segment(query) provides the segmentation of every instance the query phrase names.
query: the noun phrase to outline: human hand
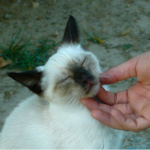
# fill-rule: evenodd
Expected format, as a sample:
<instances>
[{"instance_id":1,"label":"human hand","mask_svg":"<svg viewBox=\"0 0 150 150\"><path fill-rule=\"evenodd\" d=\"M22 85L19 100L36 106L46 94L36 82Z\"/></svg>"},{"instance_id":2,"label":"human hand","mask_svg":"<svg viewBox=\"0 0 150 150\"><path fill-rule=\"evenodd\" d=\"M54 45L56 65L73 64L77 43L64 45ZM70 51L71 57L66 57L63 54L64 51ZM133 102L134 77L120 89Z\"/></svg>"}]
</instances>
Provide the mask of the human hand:
<instances>
[{"instance_id":1,"label":"human hand","mask_svg":"<svg viewBox=\"0 0 150 150\"><path fill-rule=\"evenodd\" d=\"M148 52L137 56L130 60L124 63L110 69L101 75L101 76L100 80L101 84L110 84L115 83L122 80L133 77L137 76L137 82L126 90L121 91L116 93L115 94L107 91L101 86L99 91L97 95L98 98L106 104L104 104L98 103L91 98L81 100L81 103L87 107L91 112L92 117L93 117L98 120L102 123L110 127L121 130L131 131L138 132L149 127L150 127L150 52Z\"/></svg>"}]
</instances>

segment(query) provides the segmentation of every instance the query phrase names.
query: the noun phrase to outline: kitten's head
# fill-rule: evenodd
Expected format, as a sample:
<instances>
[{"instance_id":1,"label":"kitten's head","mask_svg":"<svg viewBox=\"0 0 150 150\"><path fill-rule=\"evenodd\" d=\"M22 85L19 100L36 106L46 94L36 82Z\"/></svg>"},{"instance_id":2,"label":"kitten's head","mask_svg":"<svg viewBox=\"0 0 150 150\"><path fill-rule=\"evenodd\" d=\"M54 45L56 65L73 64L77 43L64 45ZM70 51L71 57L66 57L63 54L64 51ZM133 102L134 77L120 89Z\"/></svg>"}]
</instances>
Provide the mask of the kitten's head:
<instances>
[{"instance_id":1,"label":"kitten's head","mask_svg":"<svg viewBox=\"0 0 150 150\"><path fill-rule=\"evenodd\" d=\"M70 16L65 31L61 45L58 50L57 53L50 57L46 64L43 66L38 67L34 70L20 73L16 73L12 72L7 74L15 80L26 86L33 92L41 96L45 99L49 101L60 102L69 102L73 100L88 97L92 97L96 95L99 89L99 74L100 72L99 63L96 57L90 52L86 52L81 46L79 42L79 36L78 27L74 18L74 17Z\"/></svg>"}]
</instances>

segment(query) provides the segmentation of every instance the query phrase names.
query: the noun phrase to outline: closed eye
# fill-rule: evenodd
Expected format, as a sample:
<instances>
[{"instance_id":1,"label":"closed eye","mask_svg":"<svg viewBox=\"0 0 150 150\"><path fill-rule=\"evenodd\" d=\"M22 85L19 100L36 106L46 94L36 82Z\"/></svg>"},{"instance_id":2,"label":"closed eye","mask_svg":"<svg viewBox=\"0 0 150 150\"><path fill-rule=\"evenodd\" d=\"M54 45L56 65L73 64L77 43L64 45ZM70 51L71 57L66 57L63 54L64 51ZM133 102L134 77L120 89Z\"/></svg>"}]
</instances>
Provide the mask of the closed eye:
<instances>
[{"instance_id":1,"label":"closed eye","mask_svg":"<svg viewBox=\"0 0 150 150\"><path fill-rule=\"evenodd\" d=\"M83 68L84 61L85 63L86 58L85 58L82 63L81 65Z\"/></svg>"},{"instance_id":2,"label":"closed eye","mask_svg":"<svg viewBox=\"0 0 150 150\"><path fill-rule=\"evenodd\" d=\"M66 78L61 80L60 82L63 82L72 77L70 76L66 77Z\"/></svg>"}]
</instances>

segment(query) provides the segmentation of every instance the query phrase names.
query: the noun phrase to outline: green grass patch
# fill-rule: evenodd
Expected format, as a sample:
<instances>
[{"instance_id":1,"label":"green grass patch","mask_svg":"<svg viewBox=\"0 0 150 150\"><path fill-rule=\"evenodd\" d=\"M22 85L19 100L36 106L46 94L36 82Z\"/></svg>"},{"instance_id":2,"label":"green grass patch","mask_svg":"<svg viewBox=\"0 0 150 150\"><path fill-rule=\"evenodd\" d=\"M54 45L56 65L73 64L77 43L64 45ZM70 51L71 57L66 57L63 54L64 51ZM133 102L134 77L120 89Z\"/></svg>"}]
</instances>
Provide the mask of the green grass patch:
<instances>
[{"instance_id":1,"label":"green grass patch","mask_svg":"<svg viewBox=\"0 0 150 150\"><path fill-rule=\"evenodd\" d=\"M123 49L126 50L130 48L131 47L133 46L131 44L127 44L125 45L124 45Z\"/></svg>"},{"instance_id":2,"label":"green grass patch","mask_svg":"<svg viewBox=\"0 0 150 150\"><path fill-rule=\"evenodd\" d=\"M0 45L0 50L1 48L2 52L0 55L1 56L5 59L11 59L13 63L8 67L14 68L18 68L24 70L30 70L36 67L37 66L43 65L51 55L53 50L55 50L57 45L59 44L59 42L57 43L53 40L49 40L45 39L38 42L34 44L29 41L31 40L29 40L26 42L24 42L24 39L19 37L21 30L18 33L13 35L9 46L7 47ZM36 46L37 45L39 46Z\"/></svg>"}]
</instances>

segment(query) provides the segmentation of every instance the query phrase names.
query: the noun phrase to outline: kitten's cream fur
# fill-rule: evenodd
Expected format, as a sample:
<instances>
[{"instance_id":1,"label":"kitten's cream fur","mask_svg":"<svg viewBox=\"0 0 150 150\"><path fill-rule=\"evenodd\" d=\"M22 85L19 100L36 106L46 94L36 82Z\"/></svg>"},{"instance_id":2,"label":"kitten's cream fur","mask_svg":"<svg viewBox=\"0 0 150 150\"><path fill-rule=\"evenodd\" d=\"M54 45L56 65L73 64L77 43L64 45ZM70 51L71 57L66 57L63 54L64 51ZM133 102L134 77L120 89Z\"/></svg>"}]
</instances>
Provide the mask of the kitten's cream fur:
<instances>
[{"instance_id":1,"label":"kitten's cream fur","mask_svg":"<svg viewBox=\"0 0 150 150\"><path fill-rule=\"evenodd\" d=\"M99 81L99 74L101 71L97 58L90 52L86 52L79 43L73 44L68 44L66 43L61 46L56 54L49 58L48 62L43 66L35 68L38 72L42 72L43 76L40 83L43 91L41 95L34 95L21 103L11 114L6 120L6 121L1 134L0 135L0 148L17 149L85 149L105 149L114 148L116 149L120 147L121 141L123 136L122 131L120 131L107 127L91 117L90 112L80 103L80 99L86 97L90 97L95 96L99 89L100 84ZM78 84L78 83L74 81L72 68L81 67L81 64L84 69L89 71L95 78L91 81L93 85L89 92ZM31 84L30 82L27 84Z\"/></svg>"}]
</instances>

